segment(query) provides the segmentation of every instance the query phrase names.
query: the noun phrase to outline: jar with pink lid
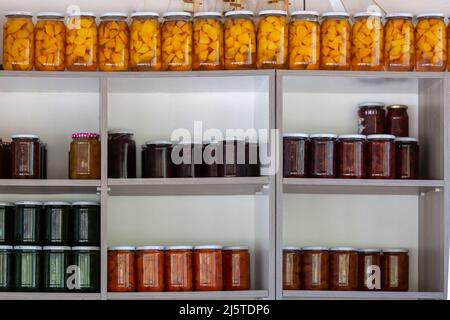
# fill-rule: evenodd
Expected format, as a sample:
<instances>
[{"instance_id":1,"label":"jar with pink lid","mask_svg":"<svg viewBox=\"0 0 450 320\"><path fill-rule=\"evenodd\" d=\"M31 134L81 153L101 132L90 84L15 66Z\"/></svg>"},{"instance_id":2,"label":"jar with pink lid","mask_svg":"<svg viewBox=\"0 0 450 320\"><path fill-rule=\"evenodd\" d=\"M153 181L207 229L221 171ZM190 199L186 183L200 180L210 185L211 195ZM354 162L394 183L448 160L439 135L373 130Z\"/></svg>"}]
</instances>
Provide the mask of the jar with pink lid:
<instances>
[{"instance_id":1,"label":"jar with pink lid","mask_svg":"<svg viewBox=\"0 0 450 320\"><path fill-rule=\"evenodd\" d=\"M72 133L72 141L70 145L69 158L69 179L100 179L101 173L100 167L101 167L101 156L100 136L96 133L82 132Z\"/></svg>"}]
</instances>

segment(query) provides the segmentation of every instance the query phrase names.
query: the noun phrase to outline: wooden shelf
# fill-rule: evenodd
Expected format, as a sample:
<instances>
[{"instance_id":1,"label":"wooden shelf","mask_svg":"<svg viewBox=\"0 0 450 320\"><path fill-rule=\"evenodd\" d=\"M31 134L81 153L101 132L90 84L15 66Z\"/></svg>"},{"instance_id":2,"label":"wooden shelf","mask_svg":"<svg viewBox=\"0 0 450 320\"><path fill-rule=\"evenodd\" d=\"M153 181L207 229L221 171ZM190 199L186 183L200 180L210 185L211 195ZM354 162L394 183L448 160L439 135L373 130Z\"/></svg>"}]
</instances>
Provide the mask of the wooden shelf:
<instances>
[{"instance_id":1,"label":"wooden shelf","mask_svg":"<svg viewBox=\"0 0 450 320\"><path fill-rule=\"evenodd\" d=\"M154 292L144 293L140 292L118 293L108 293L107 298L111 300L168 300L179 299L184 300L188 299L201 300L222 300L259 299L263 299L268 298L268 291L264 290L251 290L249 291L225 291L203 292Z\"/></svg>"},{"instance_id":2,"label":"wooden shelf","mask_svg":"<svg viewBox=\"0 0 450 320\"><path fill-rule=\"evenodd\" d=\"M397 300L403 300L410 299L408 300L426 299L437 300L444 299L444 294L441 292L385 292L347 291L320 291L298 290L283 290L283 298L288 299L374 299Z\"/></svg>"},{"instance_id":3,"label":"wooden shelf","mask_svg":"<svg viewBox=\"0 0 450 320\"><path fill-rule=\"evenodd\" d=\"M13 179L9 180L10 179L2 180L0 182L0 193L7 194L93 194L97 193L100 186L101 185L100 180L63 180L65 179L31 180L22 179L17 180Z\"/></svg>"},{"instance_id":4,"label":"wooden shelf","mask_svg":"<svg viewBox=\"0 0 450 320\"><path fill-rule=\"evenodd\" d=\"M101 300L101 293L68 293L64 292L58 293L36 292L31 293L27 292L0 292L0 300Z\"/></svg>"}]
</instances>

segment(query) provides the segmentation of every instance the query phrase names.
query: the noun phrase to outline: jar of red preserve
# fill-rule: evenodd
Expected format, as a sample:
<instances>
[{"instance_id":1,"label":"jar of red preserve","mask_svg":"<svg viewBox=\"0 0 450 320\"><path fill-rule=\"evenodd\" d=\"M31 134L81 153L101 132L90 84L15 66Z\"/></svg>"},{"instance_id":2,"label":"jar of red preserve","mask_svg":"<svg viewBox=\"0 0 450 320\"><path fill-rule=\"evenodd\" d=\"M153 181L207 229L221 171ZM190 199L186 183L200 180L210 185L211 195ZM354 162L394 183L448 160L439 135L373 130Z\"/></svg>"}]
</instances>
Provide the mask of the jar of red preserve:
<instances>
[{"instance_id":1,"label":"jar of red preserve","mask_svg":"<svg viewBox=\"0 0 450 320\"><path fill-rule=\"evenodd\" d=\"M136 289L140 292L160 292L164 291L164 269L165 255L163 246L140 246L136 248Z\"/></svg>"},{"instance_id":2,"label":"jar of red preserve","mask_svg":"<svg viewBox=\"0 0 450 320\"><path fill-rule=\"evenodd\" d=\"M338 143L338 178L356 179L360 179L365 178L366 172L365 150L366 142L366 135L349 134L347 135L340 135Z\"/></svg>"},{"instance_id":3,"label":"jar of red preserve","mask_svg":"<svg viewBox=\"0 0 450 320\"><path fill-rule=\"evenodd\" d=\"M329 286L329 249L325 247L317 246L302 247L301 266L301 276L302 289L307 290L328 290Z\"/></svg>"},{"instance_id":4,"label":"jar of red preserve","mask_svg":"<svg viewBox=\"0 0 450 320\"><path fill-rule=\"evenodd\" d=\"M386 126L386 133L394 135L397 137L409 137L409 119L407 110L409 106L403 105L391 105L387 107Z\"/></svg>"},{"instance_id":5,"label":"jar of red preserve","mask_svg":"<svg viewBox=\"0 0 450 320\"><path fill-rule=\"evenodd\" d=\"M358 249L358 289L362 291L381 290L381 249L372 249Z\"/></svg>"},{"instance_id":6,"label":"jar of red preserve","mask_svg":"<svg viewBox=\"0 0 450 320\"><path fill-rule=\"evenodd\" d=\"M301 248L293 246L287 246L283 248L283 261L282 265L283 271L283 290L299 290L301 287Z\"/></svg>"},{"instance_id":7,"label":"jar of red preserve","mask_svg":"<svg viewBox=\"0 0 450 320\"><path fill-rule=\"evenodd\" d=\"M227 291L236 290L250 290L250 257L249 248L245 246L229 246L223 248L222 256L223 264L223 290Z\"/></svg>"},{"instance_id":8,"label":"jar of red preserve","mask_svg":"<svg viewBox=\"0 0 450 320\"><path fill-rule=\"evenodd\" d=\"M395 139L396 147L396 179L419 179L419 144L417 139L409 137L399 137Z\"/></svg>"},{"instance_id":9,"label":"jar of red preserve","mask_svg":"<svg viewBox=\"0 0 450 320\"><path fill-rule=\"evenodd\" d=\"M193 256L193 246L170 246L166 247L165 260L165 281L166 291L172 292L175 291L193 291L194 287Z\"/></svg>"},{"instance_id":10,"label":"jar of red preserve","mask_svg":"<svg viewBox=\"0 0 450 320\"><path fill-rule=\"evenodd\" d=\"M108 292L131 292L135 291L135 247L131 246L117 246L108 248Z\"/></svg>"},{"instance_id":11,"label":"jar of red preserve","mask_svg":"<svg viewBox=\"0 0 450 320\"><path fill-rule=\"evenodd\" d=\"M395 179L395 164L396 160L395 143L395 136L391 135L383 135L368 135L367 152L366 156L367 162L367 178L374 179Z\"/></svg>"},{"instance_id":12,"label":"jar of red preserve","mask_svg":"<svg viewBox=\"0 0 450 320\"><path fill-rule=\"evenodd\" d=\"M194 249L194 260L195 282L195 291L221 291L223 288L223 282L222 247L214 245L207 245L203 246L196 246Z\"/></svg>"},{"instance_id":13,"label":"jar of red preserve","mask_svg":"<svg viewBox=\"0 0 450 320\"><path fill-rule=\"evenodd\" d=\"M358 286L358 255L356 249L349 247L336 247L330 249L330 290L335 290L352 291L357 290Z\"/></svg>"},{"instance_id":14,"label":"jar of red preserve","mask_svg":"<svg viewBox=\"0 0 450 320\"><path fill-rule=\"evenodd\" d=\"M335 178L337 175L337 150L336 146L337 142L337 135L333 134L312 134L310 137L311 141L310 154L310 178Z\"/></svg>"},{"instance_id":15,"label":"jar of red preserve","mask_svg":"<svg viewBox=\"0 0 450 320\"><path fill-rule=\"evenodd\" d=\"M307 177L309 169L308 166L310 141L309 140L309 135L302 133L296 133L292 134L285 134L283 137L283 177L299 178L303 178Z\"/></svg>"},{"instance_id":16,"label":"jar of red preserve","mask_svg":"<svg viewBox=\"0 0 450 320\"><path fill-rule=\"evenodd\" d=\"M358 105L358 115L359 119L358 124L360 134L368 135L375 134L385 134L385 116L386 118L385 109L385 104L381 102L365 102Z\"/></svg>"}]
</instances>

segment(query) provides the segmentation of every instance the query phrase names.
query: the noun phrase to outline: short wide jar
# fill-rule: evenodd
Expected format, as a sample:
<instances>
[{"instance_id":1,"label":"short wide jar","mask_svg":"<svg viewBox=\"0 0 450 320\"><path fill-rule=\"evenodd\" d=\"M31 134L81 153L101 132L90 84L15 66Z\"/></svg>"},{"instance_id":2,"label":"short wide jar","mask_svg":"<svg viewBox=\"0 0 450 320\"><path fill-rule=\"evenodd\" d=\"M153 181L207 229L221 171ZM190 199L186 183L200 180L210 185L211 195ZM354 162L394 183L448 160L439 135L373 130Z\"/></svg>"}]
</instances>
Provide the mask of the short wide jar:
<instances>
[{"instance_id":1,"label":"short wide jar","mask_svg":"<svg viewBox=\"0 0 450 320\"><path fill-rule=\"evenodd\" d=\"M334 290L353 291L358 289L358 255L356 249L349 247L335 247L330 249L330 290Z\"/></svg>"},{"instance_id":2,"label":"short wide jar","mask_svg":"<svg viewBox=\"0 0 450 320\"><path fill-rule=\"evenodd\" d=\"M302 289L305 290L328 290L329 286L329 249L325 247L315 246L311 246L302 248L301 265L302 275L301 279Z\"/></svg>"},{"instance_id":3,"label":"short wide jar","mask_svg":"<svg viewBox=\"0 0 450 320\"><path fill-rule=\"evenodd\" d=\"M129 29L127 19L127 15L123 13L107 13L100 16L99 35L99 67L100 71L127 71L129 67L129 42L130 44Z\"/></svg>"},{"instance_id":4,"label":"short wide jar","mask_svg":"<svg viewBox=\"0 0 450 320\"><path fill-rule=\"evenodd\" d=\"M313 134L309 136L311 140L310 155L310 178L335 178L337 175L337 135L331 134Z\"/></svg>"},{"instance_id":5,"label":"short wide jar","mask_svg":"<svg viewBox=\"0 0 450 320\"><path fill-rule=\"evenodd\" d=\"M165 248L162 246L141 246L136 248L136 289L140 292L160 292L164 291L164 278Z\"/></svg>"},{"instance_id":6,"label":"short wide jar","mask_svg":"<svg viewBox=\"0 0 450 320\"><path fill-rule=\"evenodd\" d=\"M359 290L364 291L381 290L381 249L358 249L358 283Z\"/></svg>"},{"instance_id":7,"label":"short wide jar","mask_svg":"<svg viewBox=\"0 0 450 320\"><path fill-rule=\"evenodd\" d=\"M129 246L119 246L108 248L108 292L131 292L135 291L135 247Z\"/></svg>"},{"instance_id":8,"label":"short wide jar","mask_svg":"<svg viewBox=\"0 0 450 320\"><path fill-rule=\"evenodd\" d=\"M367 178L372 179L395 179L396 152L395 151L395 136L391 135L378 135L368 135L367 152L366 158L367 162Z\"/></svg>"},{"instance_id":9,"label":"short wide jar","mask_svg":"<svg viewBox=\"0 0 450 320\"><path fill-rule=\"evenodd\" d=\"M382 253L381 263L382 277L382 291L408 291L409 285L409 257L407 249L385 249Z\"/></svg>"},{"instance_id":10,"label":"short wide jar","mask_svg":"<svg viewBox=\"0 0 450 320\"><path fill-rule=\"evenodd\" d=\"M101 151L99 135L95 133L74 133L72 136L72 141L70 145L69 160L69 179L100 179L101 173L100 169L101 159Z\"/></svg>"},{"instance_id":11,"label":"short wide jar","mask_svg":"<svg viewBox=\"0 0 450 320\"><path fill-rule=\"evenodd\" d=\"M207 245L205 246L198 246L194 247L194 261L195 283L195 291L221 291L223 288L223 275L222 252L222 246Z\"/></svg>"},{"instance_id":12,"label":"short wide jar","mask_svg":"<svg viewBox=\"0 0 450 320\"><path fill-rule=\"evenodd\" d=\"M147 141L142 147L142 178L171 178L175 176L175 168L172 162L172 154L173 146L172 142L168 141Z\"/></svg>"}]
</instances>

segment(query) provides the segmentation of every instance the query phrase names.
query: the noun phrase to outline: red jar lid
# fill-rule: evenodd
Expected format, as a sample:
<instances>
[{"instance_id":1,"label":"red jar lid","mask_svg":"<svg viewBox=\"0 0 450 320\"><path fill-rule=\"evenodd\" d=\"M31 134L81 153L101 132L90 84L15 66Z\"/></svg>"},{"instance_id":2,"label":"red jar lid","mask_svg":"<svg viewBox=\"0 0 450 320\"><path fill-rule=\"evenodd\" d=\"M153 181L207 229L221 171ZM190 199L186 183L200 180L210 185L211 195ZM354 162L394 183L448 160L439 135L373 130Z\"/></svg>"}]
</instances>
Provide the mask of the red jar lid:
<instances>
[{"instance_id":1,"label":"red jar lid","mask_svg":"<svg viewBox=\"0 0 450 320\"><path fill-rule=\"evenodd\" d=\"M95 133L85 132L76 132L78 133L73 133L72 136L73 139L80 138L99 138L99 134Z\"/></svg>"}]
</instances>

